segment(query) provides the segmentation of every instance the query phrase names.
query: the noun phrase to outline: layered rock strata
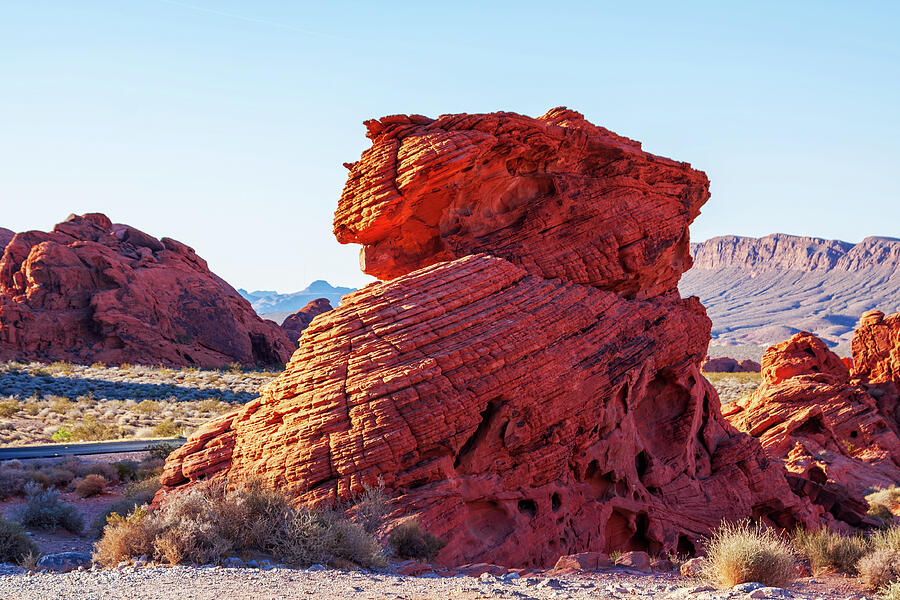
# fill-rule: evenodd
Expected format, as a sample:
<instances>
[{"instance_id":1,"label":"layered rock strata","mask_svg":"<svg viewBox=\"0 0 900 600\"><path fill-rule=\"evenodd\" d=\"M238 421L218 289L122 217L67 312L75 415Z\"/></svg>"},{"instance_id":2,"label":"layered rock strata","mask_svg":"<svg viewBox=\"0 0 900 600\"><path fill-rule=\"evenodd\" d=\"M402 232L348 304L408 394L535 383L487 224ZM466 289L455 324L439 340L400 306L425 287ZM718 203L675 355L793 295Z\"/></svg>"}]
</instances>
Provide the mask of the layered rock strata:
<instances>
[{"instance_id":1,"label":"layered rock strata","mask_svg":"<svg viewBox=\"0 0 900 600\"><path fill-rule=\"evenodd\" d=\"M283 375L265 388L257 401L205 425L168 458L158 500L198 479L260 477L266 485L288 489L301 502L323 503L346 498L381 479L392 497L392 521L417 516L428 530L448 541L437 560L446 563L492 562L518 566L552 566L560 556L588 551L637 550L693 552L697 538L726 518L757 517L784 527L814 523L820 511L791 492L779 464L769 462L756 439L736 431L721 416L715 391L698 372L709 338L709 321L696 298L680 299L675 290L679 274L689 266L687 227L708 195L706 177L687 165L643 153L639 145L586 122L578 113L559 108L538 119L509 114L391 117L367 124L374 145L352 169L334 221L339 240L362 242L365 269L386 278L343 298L340 306L316 318L300 337L299 347Z\"/></svg>"},{"instance_id":2,"label":"layered rock strata","mask_svg":"<svg viewBox=\"0 0 900 600\"><path fill-rule=\"evenodd\" d=\"M285 333L274 323L260 319L235 290L209 270L207 263L188 246L169 238L158 239L127 225L113 224L104 214L72 215L48 233L32 231L16 234L7 244L0 260L0 359L51 360L90 362L220 366L235 362L249 366L284 364L293 348Z\"/></svg>"},{"instance_id":3,"label":"layered rock strata","mask_svg":"<svg viewBox=\"0 0 900 600\"><path fill-rule=\"evenodd\" d=\"M319 315L332 310L332 306L327 298L320 298L311 301L295 313L289 316L282 322L281 326L290 339L298 343L301 332L310 325L313 319Z\"/></svg>"},{"instance_id":4,"label":"layered rock strata","mask_svg":"<svg viewBox=\"0 0 900 600\"><path fill-rule=\"evenodd\" d=\"M888 487L900 481L900 417L896 384L900 379L892 379L893 359L900 351L896 335L900 314L886 320L878 313L865 316L854 340L854 364L853 371L817 337L805 332L771 348L764 354L762 368L764 384L753 394L723 408L723 413L732 424L759 439L769 456L785 465L792 488L825 510L826 516L856 526L867 524L865 494L873 488Z\"/></svg>"}]
</instances>

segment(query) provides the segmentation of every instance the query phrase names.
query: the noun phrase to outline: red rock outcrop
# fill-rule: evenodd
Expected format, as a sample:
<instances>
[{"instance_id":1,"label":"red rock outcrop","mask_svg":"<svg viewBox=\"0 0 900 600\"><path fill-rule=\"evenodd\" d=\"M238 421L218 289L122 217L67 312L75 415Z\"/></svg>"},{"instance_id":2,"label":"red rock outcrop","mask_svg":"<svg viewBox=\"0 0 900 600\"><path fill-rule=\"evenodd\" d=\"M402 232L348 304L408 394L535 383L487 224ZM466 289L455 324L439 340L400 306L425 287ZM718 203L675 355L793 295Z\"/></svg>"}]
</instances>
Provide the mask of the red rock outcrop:
<instances>
[{"instance_id":1,"label":"red rock outcrop","mask_svg":"<svg viewBox=\"0 0 900 600\"><path fill-rule=\"evenodd\" d=\"M307 328L315 317L333 309L328 299L324 298L319 298L309 302L305 306L295 313L289 316L282 322L281 326L290 339L297 342L303 330Z\"/></svg>"},{"instance_id":2,"label":"red rock outcrop","mask_svg":"<svg viewBox=\"0 0 900 600\"><path fill-rule=\"evenodd\" d=\"M169 238L159 240L132 227L113 223L103 214L71 216L48 233L36 231L17 233L6 246L0 261L0 359L13 359L121 363L220 366L235 362L247 365L282 364L291 356L292 344L278 325L258 318L248 303L235 290L209 270L205 261L186 245Z\"/></svg>"},{"instance_id":3,"label":"red rock outcrop","mask_svg":"<svg viewBox=\"0 0 900 600\"><path fill-rule=\"evenodd\" d=\"M746 359L741 361L728 357L721 357L711 358L707 357L701 364L701 372L733 373L754 372L760 372L762 366L754 360Z\"/></svg>"},{"instance_id":4,"label":"red rock outcrop","mask_svg":"<svg viewBox=\"0 0 900 600\"><path fill-rule=\"evenodd\" d=\"M335 214L334 231L339 242L363 244L361 259L362 270L383 280L429 265L482 251L508 260L535 274L607 289L628 297L649 298L674 290L681 274L691 266L688 226L709 196L707 177L687 165L641 151L641 144L591 124L576 112L559 107L536 119L512 113L445 115L437 119L399 115L366 122L373 147L363 152L361 160L348 166L350 174Z\"/></svg>"},{"instance_id":5,"label":"red rock outcrop","mask_svg":"<svg viewBox=\"0 0 900 600\"><path fill-rule=\"evenodd\" d=\"M900 312L885 318L884 313L874 310L863 314L852 344L853 358L853 373L855 377L863 379L871 383L900 383Z\"/></svg>"},{"instance_id":6,"label":"red rock outcrop","mask_svg":"<svg viewBox=\"0 0 900 600\"><path fill-rule=\"evenodd\" d=\"M2 253L8 243L11 241L15 234L13 231L0 227L0 253Z\"/></svg>"},{"instance_id":7,"label":"red rock outcrop","mask_svg":"<svg viewBox=\"0 0 900 600\"><path fill-rule=\"evenodd\" d=\"M417 515L428 530L448 541L437 560L444 563L494 562L514 566L551 566L563 555L614 550L693 551L695 540L725 518L758 517L788 527L817 520L819 510L790 491L780 466L769 462L756 439L736 431L721 417L717 395L698 370L709 339L709 321L696 298L682 299L673 291L680 273L687 265L688 225L707 195L705 176L687 165L647 155L634 143L587 123L576 113L559 108L538 119L508 114L386 118L368 125L374 146L352 170L336 216L339 240L363 242L366 268L390 278L344 297L340 306L316 318L306 330L284 374L263 389L259 399L202 427L167 460L158 500L200 478L261 478L265 484L289 490L303 503L345 499L381 478L392 497L392 520Z\"/></svg>"},{"instance_id":8,"label":"red rock outcrop","mask_svg":"<svg viewBox=\"0 0 900 600\"><path fill-rule=\"evenodd\" d=\"M723 413L734 426L759 438L769 456L783 463L790 474L789 481L796 492L809 498L836 519L854 525L863 524L867 508L863 497L870 488L894 485L900 480L900 446L896 389L876 391L868 380L851 380L851 374L844 362L811 333L803 332L784 342L768 349L763 358L762 371L765 382L756 392L723 408ZM868 323L865 319L854 343L860 357L861 372L884 373L880 366L891 361L877 359L883 354L889 356L891 351L880 344L884 339L880 321ZM871 358L868 364L862 358Z\"/></svg>"}]
</instances>

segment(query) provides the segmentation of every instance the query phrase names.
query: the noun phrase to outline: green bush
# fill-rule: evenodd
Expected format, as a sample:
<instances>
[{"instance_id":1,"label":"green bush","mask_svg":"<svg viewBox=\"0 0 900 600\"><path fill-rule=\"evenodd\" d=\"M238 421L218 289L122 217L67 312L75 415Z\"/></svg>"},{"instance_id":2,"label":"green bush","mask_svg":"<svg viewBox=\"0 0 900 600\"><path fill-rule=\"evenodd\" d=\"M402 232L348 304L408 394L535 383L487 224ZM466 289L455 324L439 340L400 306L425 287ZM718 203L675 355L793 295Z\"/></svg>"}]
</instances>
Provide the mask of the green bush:
<instances>
[{"instance_id":1,"label":"green bush","mask_svg":"<svg viewBox=\"0 0 900 600\"><path fill-rule=\"evenodd\" d=\"M759 582L771 587L784 587L796 577L795 558L792 548L772 531L764 528L759 524L751 524L748 520L735 523L723 523L711 536L707 545L707 559L704 564L704 574L708 579L728 588L747 582Z\"/></svg>"},{"instance_id":2,"label":"green bush","mask_svg":"<svg viewBox=\"0 0 900 600\"><path fill-rule=\"evenodd\" d=\"M398 557L426 561L432 561L444 546L444 541L423 530L420 521L416 519L410 519L392 528L389 538L389 543Z\"/></svg>"},{"instance_id":3,"label":"green bush","mask_svg":"<svg viewBox=\"0 0 900 600\"><path fill-rule=\"evenodd\" d=\"M182 437L184 434L184 427L176 423L171 419L165 419L153 427L153 435L157 437L163 437L167 438L176 437Z\"/></svg>"},{"instance_id":4,"label":"green bush","mask_svg":"<svg viewBox=\"0 0 900 600\"><path fill-rule=\"evenodd\" d=\"M36 556L39 550L20 524L8 520L0 517L0 563L22 564L28 556Z\"/></svg>"},{"instance_id":5,"label":"green bush","mask_svg":"<svg viewBox=\"0 0 900 600\"><path fill-rule=\"evenodd\" d=\"M53 531L61 528L76 534L80 533L83 527L83 522L81 517L73 506L66 504L60 500L58 491L52 490L44 490L37 482L30 482L25 487L25 495L26 503L19 516L19 520L23 525Z\"/></svg>"}]
</instances>

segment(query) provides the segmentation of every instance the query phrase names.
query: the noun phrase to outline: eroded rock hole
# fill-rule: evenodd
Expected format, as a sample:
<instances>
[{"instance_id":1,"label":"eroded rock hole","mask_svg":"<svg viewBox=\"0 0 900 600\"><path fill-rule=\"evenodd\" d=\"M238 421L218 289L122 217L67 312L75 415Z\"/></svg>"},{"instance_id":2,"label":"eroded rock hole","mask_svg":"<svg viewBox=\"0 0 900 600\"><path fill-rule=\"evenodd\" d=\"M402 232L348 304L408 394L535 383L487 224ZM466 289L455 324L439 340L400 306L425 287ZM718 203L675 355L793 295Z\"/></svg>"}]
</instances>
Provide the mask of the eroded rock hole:
<instances>
[{"instance_id":1,"label":"eroded rock hole","mask_svg":"<svg viewBox=\"0 0 900 600\"><path fill-rule=\"evenodd\" d=\"M696 552L695 544L685 535L679 535L677 544L676 551L679 556L694 556Z\"/></svg>"},{"instance_id":2,"label":"eroded rock hole","mask_svg":"<svg viewBox=\"0 0 900 600\"><path fill-rule=\"evenodd\" d=\"M551 497L551 507L554 512L558 511L561 507L562 503L561 504L561 499L558 493L553 493Z\"/></svg>"},{"instance_id":3,"label":"eroded rock hole","mask_svg":"<svg viewBox=\"0 0 900 600\"><path fill-rule=\"evenodd\" d=\"M454 462L454 467L457 468L464 462L485 439L500 403L493 401L487 403L486 407L481 413L481 421L473 433L461 447Z\"/></svg>"},{"instance_id":4,"label":"eroded rock hole","mask_svg":"<svg viewBox=\"0 0 900 600\"><path fill-rule=\"evenodd\" d=\"M519 512L530 517L534 517L537 512L537 508L536 503L532 500L527 499L523 499L518 501L517 507Z\"/></svg>"},{"instance_id":5,"label":"eroded rock hole","mask_svg":"<svg viewBox=\"0 0 900 600\"><path fill-rule=\"evenodd\" d=\"M639 478L643 478L647 472L649 468L650 464L650 458L647 452L642 450L635 458L635 467L637 474Z\"/></svg>"}]
</instances>

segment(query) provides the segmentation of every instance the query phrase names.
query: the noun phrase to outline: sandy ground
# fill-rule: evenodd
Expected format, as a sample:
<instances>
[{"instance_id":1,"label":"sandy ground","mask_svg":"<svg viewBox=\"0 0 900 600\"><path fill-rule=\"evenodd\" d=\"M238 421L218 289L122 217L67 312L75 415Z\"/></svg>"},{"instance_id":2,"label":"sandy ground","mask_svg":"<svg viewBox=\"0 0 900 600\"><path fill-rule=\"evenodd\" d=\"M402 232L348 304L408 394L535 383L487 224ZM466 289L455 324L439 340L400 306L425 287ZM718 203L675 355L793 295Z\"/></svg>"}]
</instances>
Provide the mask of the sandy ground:
<instances>
[{"instance_id":1,"label":"sandy ground","mask_svg":"<svg viewBox=\"0 0 900 600\"><path fill-rule=\"evenodd\" d=\"M218 600L223 598L265 600L307 598L342 600L346 599L463 600L486 599L595 599L602 598L631 600L642 598L716 600L752 598L790 598L798 600L857 600L867 597L852 580L841 578L804 579L785 590L772 589L743 592L716 589L701 582L667 574L640 575L613 571L606 573L501 579L486 574L478 578L466 576L445 577L429 576L412 577L381 573L328 570L297 570L274 568L269 570L210 567L154 567L75 571L67 574L0 574L0 598L15 600L72 600L143 599Z\"/></svg>"}]
</instances>

